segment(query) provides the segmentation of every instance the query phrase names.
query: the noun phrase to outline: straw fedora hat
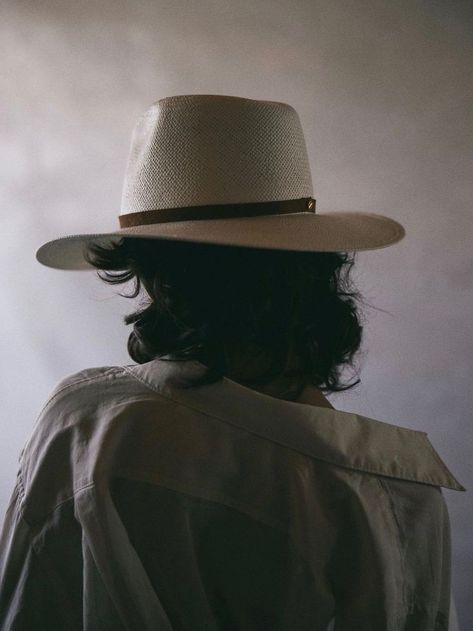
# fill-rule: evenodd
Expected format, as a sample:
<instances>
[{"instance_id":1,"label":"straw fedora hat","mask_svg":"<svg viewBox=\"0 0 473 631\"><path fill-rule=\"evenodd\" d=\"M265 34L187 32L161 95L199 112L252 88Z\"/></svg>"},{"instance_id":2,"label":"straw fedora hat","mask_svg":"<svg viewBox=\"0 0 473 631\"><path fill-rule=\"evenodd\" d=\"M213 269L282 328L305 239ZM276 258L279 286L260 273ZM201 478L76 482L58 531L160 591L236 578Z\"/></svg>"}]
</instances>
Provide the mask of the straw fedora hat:
<instances>
[{"instance_id":1,"label":"straw fedora hat","mask_svg":"<svg viewBox=\"0 0 473 631\"><path fill-rule=\"evenodd\" d=\"M373 213L345 212L318 213L316 206L306 145L299 117L294 108L285 103L218 95L181 95L161 99L150 106L139 119L134 130L124 183L118 229L105 233L76 234L57 238L42 245L36 253L37 260L46 266L66 270L92 269L83 256L84 245L91 241L106 245L127 236L298 251L344 251L371 250L389 246L401 240L405 234L403 226L389 217Z\"/></svg>"}]
</instances>

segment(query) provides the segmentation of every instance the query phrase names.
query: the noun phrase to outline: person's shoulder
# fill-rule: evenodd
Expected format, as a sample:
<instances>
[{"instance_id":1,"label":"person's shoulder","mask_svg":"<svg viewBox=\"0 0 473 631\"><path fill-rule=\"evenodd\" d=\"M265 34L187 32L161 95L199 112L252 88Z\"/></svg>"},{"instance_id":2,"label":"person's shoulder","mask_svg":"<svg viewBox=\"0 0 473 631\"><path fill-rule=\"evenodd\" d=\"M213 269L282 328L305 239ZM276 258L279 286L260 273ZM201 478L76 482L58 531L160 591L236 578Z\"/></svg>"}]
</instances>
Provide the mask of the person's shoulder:
<instances>
[{"instance_id":1,"label":"person's shoulder","mask_svg":"<svg viewBox=\"0 0 473 631\"><path fill-rule=\"evenodd\" d=\"M69 374L63 377L56 383L51 392L50 399L69 389L73 389L85 384L103 380L124 372L122 366L101 366L97 367L88 367Z\"/></svg>"},{"instance_id":2,"label":"person's shoulder","mask_svg":"<svg viewBox=\"0 0 473 631\"><path fill-rule=\"evenodd\" d=\"M143 387L138 381L132 378L124 366L109 366L89 367L69 374L60 379L52 388L46 396L34 422L28 439L20 455L20 460L32 451L45 442L51 443L60 436L70 433L74 427L78 428L89 424L106 410L117 407L117 403L126 404L130 400L135 400L139 389Z\"/></svg>"},{"instance_id":3,"label":"person's shoulder","mask_svg":"<svg viewBox=\"0 0 473 631\"><path fill-rule=\"evenodd\" d=\"M53 406L80 403L80 404L91 403L98 399L103 401L108 393L111 397L117 388L123 393L124 389L130 389L137 384L136 380L132 379L124 366L109 366L89 367L69 374L60 379L52 388L43 405L42 412Z\"/></svg>"},{"instance_id":4,"label":"person's shoulder","mask_svg":"<svg viewBox=\"0 0 473 631\"><path fill-rule=\"evenodd\" d=\"M127 399L127 395L134 395L138 382L132 379L123 366L99 366L97 367L90 367L71 373L63 377L52 387L39 410L33 429L33 434L39 430L55 433L65 424L77 423L84 418L90 418L109 404L119 399L123 401Z\"/></svg>"}]
</instances>

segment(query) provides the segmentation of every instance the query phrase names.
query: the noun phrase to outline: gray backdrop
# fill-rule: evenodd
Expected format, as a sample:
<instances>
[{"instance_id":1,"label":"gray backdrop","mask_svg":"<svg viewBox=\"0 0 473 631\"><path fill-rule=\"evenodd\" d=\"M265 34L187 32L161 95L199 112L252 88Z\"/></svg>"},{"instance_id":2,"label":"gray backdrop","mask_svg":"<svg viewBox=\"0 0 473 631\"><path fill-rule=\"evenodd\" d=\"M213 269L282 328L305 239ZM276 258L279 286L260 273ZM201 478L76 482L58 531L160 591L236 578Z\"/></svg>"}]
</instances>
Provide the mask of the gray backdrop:
<instances>
[{"instance_id":1,"label":"gray backdrop","mask_svg":"<svg viewBox=\"0 0 473 631\"><path fill-rule=\"evenodd\" d=\"M299 112L306 135L319 211L345 210L387 213L403 223L408 233L403 242L385 250L358 253L355 279L368 301L386 311L368 310L361 362L362 384L348 394L330 396L335 407L426 432L447 465L469 492L444 491L451 517L453 544L453 591L462 629L473 629L472 592L472 423L472 306L471 120L472 8L470 1L365 0L247 1L114 1L76 2L3 0L0 24L1 80L2 343L0 512L3 517L16 475L18 455L48 394L60 378L89 366L132 363L126 352L127 331L121 319L134 305L101 283L92 272L62 272L41 267L33 256L43 241L66 234L117 229L122 181L132 128L138 115L152 102L164 96L193 93L226 94L290 102Z\"/></svg>"}]
</instances>

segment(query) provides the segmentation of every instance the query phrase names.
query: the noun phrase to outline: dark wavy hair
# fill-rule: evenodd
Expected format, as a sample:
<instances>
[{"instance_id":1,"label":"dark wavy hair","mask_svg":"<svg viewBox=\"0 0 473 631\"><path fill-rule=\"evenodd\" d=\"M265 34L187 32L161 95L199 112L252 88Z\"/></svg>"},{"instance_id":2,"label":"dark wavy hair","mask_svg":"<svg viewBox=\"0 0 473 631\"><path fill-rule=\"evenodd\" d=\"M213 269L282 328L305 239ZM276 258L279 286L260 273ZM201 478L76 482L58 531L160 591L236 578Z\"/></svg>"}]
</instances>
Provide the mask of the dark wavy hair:
<instances>
[{"instance_id":1,"label":"dark wavy hair","mask_svg":"<svg viewBox=\"0 0 473 631\"><path fill-rule=\"evenodd\" d=\"M266 369L255 375L238 381L249 387L267 384L283 375L290 375L298 396L308 382L327 392L346 390L358 384L360 379L343 385L340 374L345 366L354 367L354 357L361 344L362 328L357 302L363 300L358 291L353 289L349 273L354 263L354 253L286 251L168 240L125 237L107 247L89 242L84 255L89 264L96 268L99 278L108 283L119 284L134 280L134 292L123 297L136 298L144 288L144 300L139 309L124 317L125 324L134 324L128 339L128 353L135 362L142 363L168 355L173 360L198 360L206 366L206 372L199 378L187 382L184 387L213 383L228 375L228 359L244 352L249 364L263 358ZM289 355L296 359L296 368L287 372Z\"/></svg>"}]
</instances>

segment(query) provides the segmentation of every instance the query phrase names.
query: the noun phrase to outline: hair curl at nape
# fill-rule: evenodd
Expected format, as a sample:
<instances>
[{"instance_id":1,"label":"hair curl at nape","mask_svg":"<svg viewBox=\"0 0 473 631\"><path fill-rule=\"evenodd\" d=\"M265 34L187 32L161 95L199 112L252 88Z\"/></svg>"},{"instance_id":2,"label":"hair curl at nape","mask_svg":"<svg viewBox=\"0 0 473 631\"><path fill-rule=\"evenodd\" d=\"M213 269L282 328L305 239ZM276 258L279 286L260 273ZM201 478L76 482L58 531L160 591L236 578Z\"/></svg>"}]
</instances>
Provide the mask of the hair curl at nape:
<instances>
[{"instance_id":1,"label":"hair curl at nape","mask_svg":"<svg viewBox=\"0 0 473 631\"><path fill-rule=\"evenodd\" d=\"M125 325L134 324L127 343L129 356L139 364L165 356L174 361L198 360L207 367L201 377L181 383L184 388L217 382L229 374L229 358L244 354L250 367L254 361L265 368L257 374L239 379L239 383L249 387L267 384L284 375L290 377L296 399L307 384L313 384L326 393L346 390L360 383L354 360L361 344L363 325L357 302L366 302L353 287L349 273L354 263L354 253L288 251L146 238L127 237L106 246L91 242L85 248L84 257L97 271L98 277L106 283L119 284L134 281L134 291L124 297L135 298L142 294L144 299L138 310L124 317ZM343 384L340 373L348 366L355 370L355 381ZM295 366L288 370L288 357L296 358Z\"/></svg>"}]
</instances>

